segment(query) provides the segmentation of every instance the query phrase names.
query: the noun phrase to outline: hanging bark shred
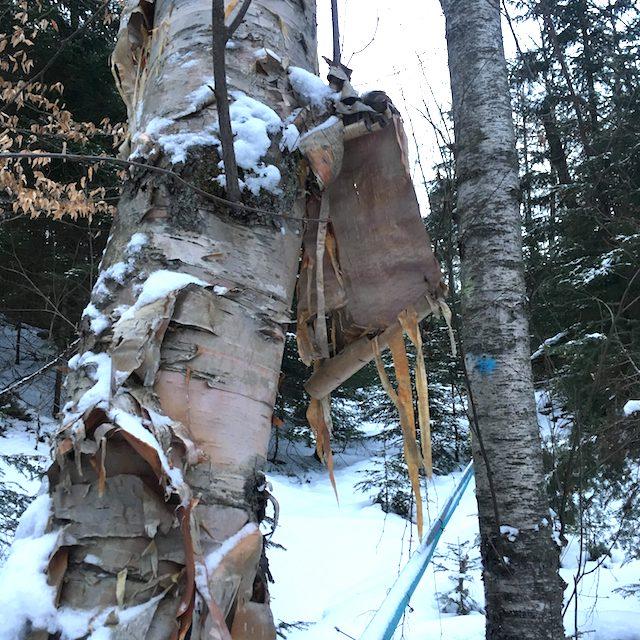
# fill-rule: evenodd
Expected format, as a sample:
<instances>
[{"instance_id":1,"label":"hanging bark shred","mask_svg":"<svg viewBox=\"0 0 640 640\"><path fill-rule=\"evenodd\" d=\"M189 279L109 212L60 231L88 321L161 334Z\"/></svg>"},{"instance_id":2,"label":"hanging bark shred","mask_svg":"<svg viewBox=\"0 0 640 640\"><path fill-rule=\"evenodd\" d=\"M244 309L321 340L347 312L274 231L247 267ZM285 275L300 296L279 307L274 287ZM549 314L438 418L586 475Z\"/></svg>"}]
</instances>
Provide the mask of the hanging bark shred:
<instances>
[{"instance_id":1,"label":"hanging bark shred","mask_svg":"<svg viewBox=\"0 0 640 640\"><path fill-rule=\"evenodd\" d=\"M306 414L307 420L313 431L316 437L316 449L318 456L327 466L331 483L338 501L338 495L336 480L335 482L333 455L331 447L331 435L332 425L330 413L330 401L329 396L321 399L311 398Z\"/></svg>"},{"instance_id":2,"label":"hanging bark shred","mask_svg":"<svg viewBox=\"0 0 640 640\"><path fill-rule=\"evenodd\" d=\"M417 445L415 419L413 407L412 388L409 364L404 340L402 335L398 335L389 343L394 365L397 384L397 405L403 437L404 455L408 470L410 480L416 503L416 512L419 538L422 539L423 523L423 513L420 484L419 468L424 464Z\"/></svg>"},{"instance_id":3,"label":"hanging bark shred","mask_svg":"<svg viewBox=\"0 0 640 640\"><path fill-rule=\"evenodd\" d=\"M329 347L327 335L327 326L325 310L324 283L324 267L328 220L329 216L329 204L327 198L323 198L320 207L320 213L317 226L316 251L316 294L317 306L316 311L315 334L321 358L329 358Z\"/></svg>"},{"instance_id":4,"label":"hanging bark shred","mask_svg":"<svg viewBox=\"0 0 640 640\"><path fill-rule=\"evenodd\" d=\"M415 309L409 308L400 314L399 321L405 333L414 345L416 352L415 384L417 392L421 447L424 470L429 479L432 475L432 456L430 426L430 414L427 375L424 357L422 339Z\"/></svg>"},{"instance_id":5,"label":"hanging bark shred","mask_svg":"<svg viewBox=\"0 0 640 640\"><path fill-rule=\"evenodd\" d=\"M311 397L307 418L316 435L318 455L331 466L329 415L330 392L375 357L382 384L398 409L403 436L404 452L416 505L418 528L421 537L423 522L420 488L420 466L430 478L432 473L428 387L419 323L428 314L443 315L450 327L450 313L444 299L447 290L424 227L409 172L407 140L398 113L391 104L379 114L365 104L349 82L351 71L330 61L329 81L338 98L335 103L336 114L301 137L299 148L309 164L319 195L307 198L307 226L303 238L303 252L297 289L297 339L300 358L314 370L305 387ZM415 377L420 433L420 448L417 443L411 376L402 333L407 333L417 352ZM398 385L394 391L381 363L380 349L391 347ZM331 482L336 485L330 468Z\"/></svg>"}]
</instances>

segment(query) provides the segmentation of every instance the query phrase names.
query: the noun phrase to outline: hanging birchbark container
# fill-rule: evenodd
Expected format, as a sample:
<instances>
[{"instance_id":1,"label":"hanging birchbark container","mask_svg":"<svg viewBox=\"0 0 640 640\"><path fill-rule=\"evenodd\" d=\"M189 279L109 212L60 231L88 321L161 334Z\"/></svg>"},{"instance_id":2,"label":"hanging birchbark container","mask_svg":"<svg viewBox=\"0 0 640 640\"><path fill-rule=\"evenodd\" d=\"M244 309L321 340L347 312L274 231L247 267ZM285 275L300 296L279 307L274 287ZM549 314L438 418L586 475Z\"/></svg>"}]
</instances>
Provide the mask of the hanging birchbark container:
<instances>
[{"instance_id":1,"label":"hanging birchbark container","mask_svg":"<svg viewBox=\"0 0 640 640\"><path fill-rule=\"evenodd\" d=\"M305 387L312 399L307 416L317 436L318 454L327 462L333 483L331 448L329 443L331 426L329 399L331 392L375 357L382 383L397 407L403 434L405 455L416 500L418 528L423 529L418 469L422 465L427 475L432 475L427 382L418 323L430 313L450 314L444 300L447 290L420 212L408 165L408 148L401 118L388 112L388 117L372 121L368 116L345 126L340 118L334 116L303 136L300 145L320 188L308 198L306 228L303 240L303 255L297 289L297 338L301 360L315 368ZM405 331L417 350L418 362L415 375L420 431L420 449L418 444L409 367L402 337ZM396 372L397 392L390 384L379 357L380 349L391 347Z\"/></svg>"}]
</instances>

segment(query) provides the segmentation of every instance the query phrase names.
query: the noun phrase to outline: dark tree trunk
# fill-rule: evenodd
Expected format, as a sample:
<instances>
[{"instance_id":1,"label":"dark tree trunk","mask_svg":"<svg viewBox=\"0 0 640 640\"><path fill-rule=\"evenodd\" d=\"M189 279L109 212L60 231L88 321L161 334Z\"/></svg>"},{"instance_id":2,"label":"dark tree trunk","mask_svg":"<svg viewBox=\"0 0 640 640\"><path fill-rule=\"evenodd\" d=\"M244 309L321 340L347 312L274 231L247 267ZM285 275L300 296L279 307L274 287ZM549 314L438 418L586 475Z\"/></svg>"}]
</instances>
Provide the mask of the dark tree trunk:
<instances>
[{"instance_id":1,"label":"dark tree trunk","mask_svg":"<svg viewBox=\"0 0 640 640\"><path fill-rule=\"evenodd\" d=\"M19 365L21 361L21 344L22 322L18 321L16 328L16 336L15 359L15 365Z\"/></svg>"}]
</instances>

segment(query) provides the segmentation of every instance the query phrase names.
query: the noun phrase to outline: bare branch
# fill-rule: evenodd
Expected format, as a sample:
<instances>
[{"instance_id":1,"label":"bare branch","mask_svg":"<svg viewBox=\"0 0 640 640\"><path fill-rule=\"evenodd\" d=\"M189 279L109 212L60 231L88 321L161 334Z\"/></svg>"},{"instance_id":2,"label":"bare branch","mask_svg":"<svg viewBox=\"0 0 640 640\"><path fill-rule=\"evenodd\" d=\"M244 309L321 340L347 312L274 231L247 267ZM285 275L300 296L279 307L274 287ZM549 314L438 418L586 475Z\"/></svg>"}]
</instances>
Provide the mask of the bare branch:
<instances>
[{"instance_id":1,"label":"bare branch","mask_svg":"<svg viewBox=\"0 0 640 640\"><path fill-rule=\"evenodd\" d=\"M52 368L62 360L67 359L76 349L79 343L79 339L77 339L55 358L34 372L14 382L0 391L0 399L16 391L23 386L29 383Z\"/></svg>"},{"instance_id":2,"label":"bare branch","mask_svg":"<svg viewBox=\"0 0 640 640\"><path fill-rule=\"evenodd\" d=\"M125 167L137 167L170 177L207 200L225 205L229 207L276 218L292 220L299 223L308 224L316 224L318 220L308 219L250 206L242 203L235 203L225 198L208 192L187 181L174 171L160 167L130 160L126 160L109 156L104 156L47 152L0 152L0 159L22 159L45 158L60 159L82 163L104 162L108 164ZM202 209L214 212L215 210L202 207Z\"/></svg>"},{"instance_id":3,"label":"bare branch","mask_svg":"<svg viewBox=\"0 0 640 640\"><path fill-rule=\"evenodd\" d=\"M253 0L244 0L244 1L238 12L233 20L229 26L226 30L226 40L232 37L233 33L235 32L241 23L252 1Z\"/></svg>"},{"instance_id":4,"label":"bare branch","mask_svg":"<svg viewBox=\"0 0 640 640\"><path fill-rule=\"evenodd\" d=\"M208 192L187 181L174 171L149 164L107 156L46 152L0 152L0 159L31 159L44 158L59 159L84 163L104 162L108 164L124 167L138 167L159 174L168 176L208 200L234 208L269 216L299 220L298 218L267 210L254 207L237 202L233 202L227 199Z\"/></svg>"},{"instance_id":5,"label":"bare branch","mask_svg":"<svg viewBox=\"0 0 640 640\"><path fill-rule=\"evenodd\" d=\"M238 181L238 173L233 141L233 135L230 116L228 92L226 74L225 53L227 38L227 30L224 23L224 0L212 0L213 64L215 86L214 90L218 114L219 133L222 149L222 158L225 172L226 184L226 189L229 200L235 203L240 202L241 196Z\"/></svg>"}]
</instances>

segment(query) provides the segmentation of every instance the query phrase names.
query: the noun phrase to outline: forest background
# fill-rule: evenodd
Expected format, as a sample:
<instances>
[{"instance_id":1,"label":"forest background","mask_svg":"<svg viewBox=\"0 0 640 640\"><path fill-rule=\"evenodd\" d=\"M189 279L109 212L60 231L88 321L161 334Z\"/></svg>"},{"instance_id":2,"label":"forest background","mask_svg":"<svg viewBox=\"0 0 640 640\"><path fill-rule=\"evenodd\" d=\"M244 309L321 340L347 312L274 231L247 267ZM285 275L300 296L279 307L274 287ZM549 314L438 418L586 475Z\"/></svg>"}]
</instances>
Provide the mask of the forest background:
<instances>
[{"instance_id":1,"label":"forest background","mask_svg":"<svg viewBox=\"0 0 640 640\"><path fill-rule=\"evenodd\" d=\"M544 0L505 3L503 24L510 60L512 100L518 140L527 291L531 324L532 357L540 411L549 416L550 432L543 433L548 493L561 541L577 531L590 560L604 562L615 545L631 558L640 558L640 206L640 69L638 63L640 11L633 0ZM95 281L118 195L120 167L60 160L14 163L4 160L0 187L0 315L7 338L2 340L3 361L19 365L34 329L50 349L42 363L52 362L53 392L43 407L21 387L0 397L1 432L11 429L13 419L57 414L64 400L65 359L71 355L78 325ZM8 1L0 12L0 52L1 150L115 156L127 116L110 73L109 60L117 29L118 3L75 0ZM342 4L345 61L355 69L354 82L370 89L384 88L402 112L412 145L412 173L421 193L427 226L451 290L451 307L457 316L459 262L452 129L449 114L443 25L438 7L415 9L411 3L353 3ZM363 488L372 490L384 510L412 518L412 497L398 445L401 435L389 400L378 387L374 368L368 367L352 379L336 397L334 447L343 449L366 437L361 425L374 422L386 425L376 436L387 452L363 478ZM451 354L446 327L428 319L423 326L431 393L435 467L441 475L457 469L469 456L466 377L463 360ZM284 358L270 458L277 469L290 442L309 444L312 437L305 420L306 399L301 383L309 376L299 359L291 333ZM0 490L2 541L8 542L27 497L7 483ZM38 465L23 457L2 462L36 473ZM392 61L382 55L392 40L398 44ZM35 79L16 97L17 80ZM18 380L3 374L3 389Z\"/></svg>"}]
</instances>

